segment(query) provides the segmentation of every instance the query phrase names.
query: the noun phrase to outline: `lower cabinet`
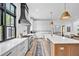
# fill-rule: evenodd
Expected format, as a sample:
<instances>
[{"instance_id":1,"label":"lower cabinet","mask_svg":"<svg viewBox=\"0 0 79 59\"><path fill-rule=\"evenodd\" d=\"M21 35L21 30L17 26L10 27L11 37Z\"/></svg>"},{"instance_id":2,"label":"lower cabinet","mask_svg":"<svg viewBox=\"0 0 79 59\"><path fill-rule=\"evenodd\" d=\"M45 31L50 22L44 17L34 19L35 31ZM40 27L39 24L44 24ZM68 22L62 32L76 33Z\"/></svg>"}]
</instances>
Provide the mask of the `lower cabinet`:
<instances>
[{"instance_id":1,"label":"lower cabinet","mask_svg":"<svg viewBox=\"0 0 79 59\"><path fill-rule=\"evenodd\" d=\"M26 40L24 41L13 48L4 54L2 55L5 56L24 56L28 49L28 40Z\"/></svg>"},{"instance_id":2,"label":"lower cabinet","mask_svg":"<svg viewBox=\"0 0 79 59\"><path fill-rule=\"evenodd\" d=\"M54 55L57 56L79 56L79 44L55 44L54 47Z\"/></svg>"},{"instance_id":3,"label":"lower cabinet","mask_svg":"<svg viewBox=\"0 0 79 59\"><path fill-rule=\"evenodd\" d=\"M29 37L28 38L28 49L30 50L32 46L32 38L34 37L31 36Z\"/></svg>"},{"instance_id":4,"label":"lower cabinet","mask_svg":"<svg viewBox=\"0 0 79 59\"><path fill-rule=\"evenodd\" d=\"M16 47L16 55L19 56L23 56L24 55L26 51L25 50L25 42L22 43Z\"/></svg>"},{"instance_id":5,"label":"lower cabinet","mask_svg":"<svg viewBox=\"0 0 79 59\"><path fill-rule=\"evenodd\" d=\"M12 49L10 50L1 56L13 56L18 55L16 53L16 49Z\"/></svg>"},{"instance_id":6,"label":"lower cabinet","mask_svg":"<svg viewBox=\"0 0 79 59\"><path fill-rule=\"evenodd\" d=\"M68 46L66 45L55 45L55 55L58 56L68 56L70 51L69 50Z\"/></svg>"}]
</instances>

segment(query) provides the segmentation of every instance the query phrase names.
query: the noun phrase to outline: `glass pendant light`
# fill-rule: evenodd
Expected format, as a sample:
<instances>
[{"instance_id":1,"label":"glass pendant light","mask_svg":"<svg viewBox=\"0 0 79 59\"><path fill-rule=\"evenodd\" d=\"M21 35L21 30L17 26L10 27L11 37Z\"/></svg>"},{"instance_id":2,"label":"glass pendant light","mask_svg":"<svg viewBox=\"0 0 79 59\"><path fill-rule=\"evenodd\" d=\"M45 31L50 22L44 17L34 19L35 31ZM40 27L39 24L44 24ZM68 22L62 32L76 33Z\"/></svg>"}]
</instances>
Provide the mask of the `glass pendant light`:
<instances>
[{"instance_id":1,"label":"glass pendant light","mask_svg":"<svg viewBox=\"0 0 79 59\"><path fill-rule=\"evenodd\" d=\"M66 8L66 3L64 3L64 8L65 10L61 16L61 20L66 20L70 18L71 16L67 9Z\"/></svg>"}]
</instances>

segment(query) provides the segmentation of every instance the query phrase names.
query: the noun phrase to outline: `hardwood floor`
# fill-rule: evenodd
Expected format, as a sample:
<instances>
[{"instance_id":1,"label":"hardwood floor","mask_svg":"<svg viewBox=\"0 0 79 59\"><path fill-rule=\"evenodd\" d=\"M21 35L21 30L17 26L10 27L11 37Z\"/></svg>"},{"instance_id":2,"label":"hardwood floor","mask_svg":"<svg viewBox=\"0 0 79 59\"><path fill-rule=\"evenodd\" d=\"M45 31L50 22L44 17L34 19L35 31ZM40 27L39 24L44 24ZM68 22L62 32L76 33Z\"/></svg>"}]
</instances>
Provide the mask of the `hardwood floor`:
<instances>
[{"instance_id":1,"label":"hardwood floor","mask_svg":"<svg viewBox=\"0 0 79 59\"><path fill-rule=\"evenodd\" d=\"M48 41L46 39L33 39L32 46L31 49L27 52L26 56L38 56L38 55L36 55L36 52L41 53L39 56L49 56L50 54L49 52L50 50L49 50L49 44ZM37 50L37 48L36 48L38 45L37 44L38 42L41 43L41 48L42 48L42 50L41 49L40 50ZM38 52L38 51L40 51L40 52ZM37 51L36 50L37 50Z\"/></svg>"}]
</instances>

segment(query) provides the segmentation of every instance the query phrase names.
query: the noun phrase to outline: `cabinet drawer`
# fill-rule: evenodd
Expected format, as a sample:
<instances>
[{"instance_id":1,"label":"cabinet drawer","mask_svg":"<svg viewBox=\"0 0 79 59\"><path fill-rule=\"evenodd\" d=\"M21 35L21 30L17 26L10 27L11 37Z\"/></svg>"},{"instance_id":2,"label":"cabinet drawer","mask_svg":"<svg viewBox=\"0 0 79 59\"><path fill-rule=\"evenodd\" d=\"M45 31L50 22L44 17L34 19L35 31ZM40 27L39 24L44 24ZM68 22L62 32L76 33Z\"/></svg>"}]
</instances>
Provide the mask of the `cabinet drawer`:
<instances>
[{"instance_id":1,"label":"cabinet drawer","mask_svg":"<svg viewBox=\"0 0 79 59\"><path fill-rule=\"evenodd\" d=\"M69 52L69 48L68 45L58 44L59 45L55 45L55 55L58 56L68 56L70 51Z\"/></svg>"},{"instance_id":2,"label":"cabinet drawer","mask_svg":"<svg viewBox=\"0 0 79 59\"><path fill-rule=\"evenodd\" d=\"M14 48L10 50L1 56L16 56L16 49Z\"/></svg>"},{"instance_id":3,"label":"cabinet drawer","mask_svg":"<svg viewBox=\"0 0 79 59\"><path fill-rule=\"evenodd\" d=\"M18 45L17 50L17 55L22 56L24 56L27 51L27 44L25 40L23 43L22 41L22 43Z\"/></svg>"}]
</instances>

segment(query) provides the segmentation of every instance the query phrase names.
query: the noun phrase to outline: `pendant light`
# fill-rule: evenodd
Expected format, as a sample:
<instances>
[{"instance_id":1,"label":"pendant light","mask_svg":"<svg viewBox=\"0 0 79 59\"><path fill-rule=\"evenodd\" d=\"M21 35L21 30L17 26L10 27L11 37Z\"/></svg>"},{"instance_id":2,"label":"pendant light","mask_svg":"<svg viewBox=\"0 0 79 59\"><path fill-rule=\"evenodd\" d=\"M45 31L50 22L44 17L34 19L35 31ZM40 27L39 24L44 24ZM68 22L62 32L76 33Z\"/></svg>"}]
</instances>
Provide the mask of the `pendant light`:
<instances>
[{"instance_id":1,"label":"pendant light","mask_svg":"<svg viewBox=\"0 0 79 59\"><path fill-rule=\"evenodd\" d=\"M70 18L71 16L67 9L66 8L66 3L64 3L64 8L65 10L61 16L61 20L66 20Z\"/></svg>"},{"instance_id":2,"label":"pendant light","mask_svg":"<svg viewBox=\"0 0 79 59\"><path fill-rule=\"evenodd\" d=\"M50 23L51 26L53 26L52 14L52 12L50 12L51 16L51 20L52 20Z\"/></svg>"},{"instance_id":3,"label":"pendant light","mask_svg":"<svg viewBox=\"0 0 79 59\"><path fill-rule=\"evenodd\" d=\"M53 15L52 14L54 13L50 12L51 18L50 27L51 25L51 35L52 37L54 32L53 23L54 25L52 17Z\"/></svg>"}]
</instances>

